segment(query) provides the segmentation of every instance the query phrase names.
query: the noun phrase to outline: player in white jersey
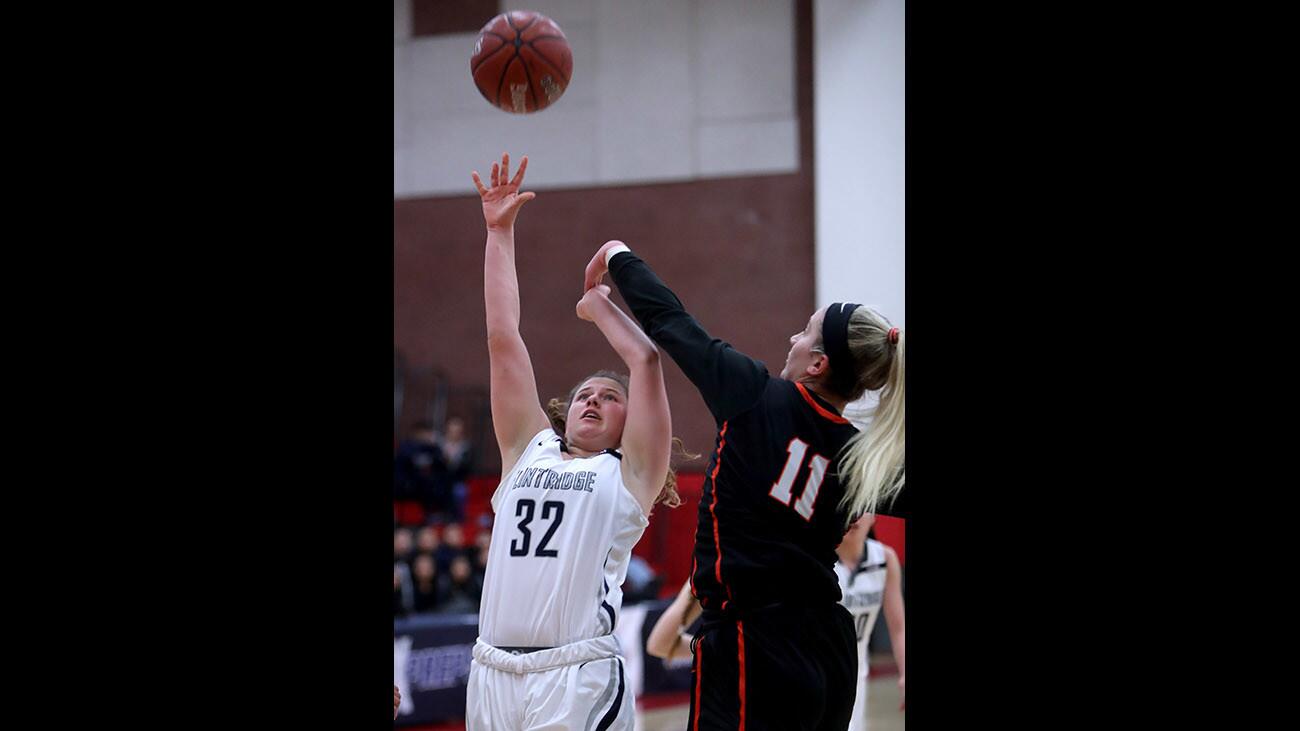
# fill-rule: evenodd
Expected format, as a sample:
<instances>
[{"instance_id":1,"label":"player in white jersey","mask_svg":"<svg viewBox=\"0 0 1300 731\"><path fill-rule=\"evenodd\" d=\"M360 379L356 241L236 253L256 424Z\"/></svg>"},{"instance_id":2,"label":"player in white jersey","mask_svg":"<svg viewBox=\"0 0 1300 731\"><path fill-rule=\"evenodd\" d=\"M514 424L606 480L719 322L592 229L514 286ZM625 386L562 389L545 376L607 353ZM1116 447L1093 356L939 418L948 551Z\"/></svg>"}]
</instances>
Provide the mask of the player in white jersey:
<instances>
[{"instance_id":1,"label":"player in white jersey","mask_svg":"<svg viewBox=\"0 0 1300 731\"><path fill-rule=\"evenodd\" d=\"M634 728L633 692L626 684L614 634L629 554L646 527L653 504L675 499L668 467L672 441L668 404L657 349L639 327L608 299L609 287L589 290L577 304L577 316L594 323L629 369L629 379L604 371L584 380L570 395L564 417L552 419L541 406L529 356L519 332L520 308L514 260L513 224L517 211L535 194L518 192L528 162L525 156L513 181L509 176L509 157L503 154L500 165L493 164L490 189L473 173L487 225L485 299L490 362L490 390L493 424L501 454L503 478L491 500L495 516L467 695L467 730L579 729L584 731Z\"/></svg>"},{"instance_id":2,"label":"player in white jersey","mask_svg":"<svg viewBox=\"0 0 1300 731\"><path fill-rule=\"evenodd\" d=\"M867 536L875 520L875 515L868 513L853 524L837 549L838 559L834 567L842 593L841 601L853 616L856 631L859 675L857 683L856 699L848 731L863 731L867 730L868 644L875 623L883 607L894 656L899 670L900 710L905 704L905 662L905 640L904 607L901 588L901 569L895 550Z\"/></svg>"}]
</instances>

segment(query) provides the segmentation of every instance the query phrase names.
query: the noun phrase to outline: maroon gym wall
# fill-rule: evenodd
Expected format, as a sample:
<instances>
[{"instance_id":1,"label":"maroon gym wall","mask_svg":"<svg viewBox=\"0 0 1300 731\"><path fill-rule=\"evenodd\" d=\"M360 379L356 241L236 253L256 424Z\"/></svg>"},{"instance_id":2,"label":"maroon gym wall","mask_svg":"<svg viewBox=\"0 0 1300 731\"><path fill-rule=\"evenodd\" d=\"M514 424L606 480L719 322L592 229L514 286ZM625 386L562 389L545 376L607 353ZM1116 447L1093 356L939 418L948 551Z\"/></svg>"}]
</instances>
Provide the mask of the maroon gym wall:
<instances>
[{"instance_id":1,"label":"maroon gym wall","mask_svg":"<svg viewBox=\"0 0 1300 731\"><path fill-rule=\"evenodd\" d=\"M581 294L583 267L601 244L612 238L623 239L656 270L711 333L765 363L774 376L782 369L790 335L803 329L814 306L814 216L812 190L812 10L810 0L796 2L796 94L800 131L800 170L794 174L724 178L664 184L538 191L537 199L525 205L516 224L516 257L522 307L521 333L530 351L541 397L562 396L585 375L602 368L626 369L593 325L577 319L573 309ZM483 300L483 253L485 237L480 207L466 169L466 196L397 200L394 204L394 343L412 370L439 369L457 385L487 388L489 378ZM707 456L682 470L699 471L714 445L715 427L696 390L667 357L664 367L675 431L691 450ZM426 393L412 383L399 427L401 433L424 413ZM499 455L489 436L479 463L480 472L499 471ZM484 159L480 172L488 171L492 161Z\"/></svg>"}]
</instances>

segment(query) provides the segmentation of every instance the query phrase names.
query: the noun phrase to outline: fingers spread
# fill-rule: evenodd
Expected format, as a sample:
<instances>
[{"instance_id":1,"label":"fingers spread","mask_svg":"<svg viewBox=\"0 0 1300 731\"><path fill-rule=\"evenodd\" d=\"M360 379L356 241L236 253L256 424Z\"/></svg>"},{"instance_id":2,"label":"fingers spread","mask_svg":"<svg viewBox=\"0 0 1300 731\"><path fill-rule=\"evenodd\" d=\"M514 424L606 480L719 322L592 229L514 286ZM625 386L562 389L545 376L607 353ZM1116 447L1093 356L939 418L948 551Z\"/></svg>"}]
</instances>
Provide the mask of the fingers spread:
<instances>
[{"instance_id":1,"label":"fingers spread","mask_svg":"<svg viewBox=\"0 0 1300 731\"><path fill-rule=\"evenodd\" d=\"M517 186L521 185L528 162L528 158L525 154L521 159L518 171L516 173L511 183L512 185Z\"/></svg>"}]
</instances>

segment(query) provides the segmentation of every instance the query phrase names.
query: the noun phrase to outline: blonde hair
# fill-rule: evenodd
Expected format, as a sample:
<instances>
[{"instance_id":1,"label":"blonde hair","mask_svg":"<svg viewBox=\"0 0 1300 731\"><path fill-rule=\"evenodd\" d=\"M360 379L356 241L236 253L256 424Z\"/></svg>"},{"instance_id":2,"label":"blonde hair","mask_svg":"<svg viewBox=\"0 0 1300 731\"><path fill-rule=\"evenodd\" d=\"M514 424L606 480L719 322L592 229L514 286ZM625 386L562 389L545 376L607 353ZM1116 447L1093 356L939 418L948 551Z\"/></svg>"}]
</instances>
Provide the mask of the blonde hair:
<instances>
[{"instance_id":1,"label":"blonde hair","mask_svg":"<svg viewBox=\"0 0 1300 731\"><path fill-rule=\"evenodd\" d=\"M846 509L849 523L866 512L876 512L881 505L897 496L905 481L905 382L904 377L905 337L901 330L897 330L897 343L890 343L891 325L882 316L862 305L854 310L848 322L847 344L855 365L856 375L852 393L838 394L855 401L869 391L880 391L879 401L869 427L853 436L841 451L838 472L845 493L839 507Z\"/></svg>"},{"instance_id":2,"label":"blonde hair","mask_svg":"<svg viewBox=\"0 0 1300 731\"><path fill-rule=\"evenodd\" d=\"M619 384L626 395L629 388L629 379L626 375L602 369L585 378L573 387L565 399L551 398L546 405L545 411L556 433L564 438L566 434L567 412L574 396L579 388L589 380L599 377L615 381ZM655 505L662 504L669 508L678 507L682 501L676 490L676 472L671 466L667 472L664 484L654 502ZM672 441L673 454L690 461L696 459L701 455L687 452L680 438L673 436Z\"/></svg>"}]
</instances>

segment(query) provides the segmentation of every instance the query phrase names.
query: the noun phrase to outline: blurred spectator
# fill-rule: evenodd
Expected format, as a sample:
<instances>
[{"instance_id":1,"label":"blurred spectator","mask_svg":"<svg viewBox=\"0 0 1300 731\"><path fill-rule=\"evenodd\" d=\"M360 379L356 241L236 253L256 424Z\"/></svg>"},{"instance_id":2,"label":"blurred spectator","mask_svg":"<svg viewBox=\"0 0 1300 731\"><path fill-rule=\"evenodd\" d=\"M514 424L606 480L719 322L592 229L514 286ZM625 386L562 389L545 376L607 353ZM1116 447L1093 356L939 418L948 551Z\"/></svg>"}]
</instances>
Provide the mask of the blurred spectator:
<instances>
[{"instance_id":1,"label":"blurred spectator","mask_svg":"<svg viewBox=\"0 0 1300 731\"><path fill-rule=\"evenodd\" d=\"M441 545L434 553L440 571L447 572L455 558L460 557L468 558L472 555L464 546L463 530L460 525L452 523L445 526L442 535Z\"/></svg>"},{"instance_id":2,"label":"blurred spectator","mask_svg":"<svg viewBox=\"0 0 1300 731\"><path fill-rule=\"evenodd\" d=\"M475 549L472 564L472 569L475 576L481 584L484 582L491 541L491 534L490 530L480 530L475 541Z\"/></svg>"},{"instance_id":3,"label":"blurred spectator","mask_svg":"<svg viewBox=\"0 0 1300 731\"><path fill-rule=\"evenodd\" d=\"M439 473L443 471L442 452L438 444L438 436L428 421L421 421L414 426L408 438L399 445L394 465L394 498L400 500L419 500L431 513L444 508L437 503Z\"/></svg>"},{"instance_id":4,"label":"blurred spectator","mask_svg":"<svg viewBox=\"0 0 1300 731\"><path fill-rule=\"evenodd\" d=\"M449 575L443 576L443 593L445 600L438 611L445 613L478 613L482 589L482 585L473 574L470 560L461 554L451 561Z\"/></svg>"},{"instance_id":5,"label":"blurred spectator","mask_svg":"<svg viewBox=\"0 0 1300 731\"><path fill-rule=\"evenodd\" d=\"M405 563L395 561L394 566L394 617L407 616L414 608L414 591L409 571Z\"/></svg>"},{"instance_id":6,"label":"blurred spectator","mask_svg":"<svg viewBox=\"0 0 1300 731\"><path fill-rule=\"evenodd\" d=\"M394 532L394 560L409 565L414 548L413 536L411 530L407 528L397 528Z\"/></svg>"},{"instance_id":7,"label":"blurred spectator","mask_svg":"<svg viewBox=\"0 0 1300 731\"><path fill-rule=\"evenodd\" d=\"M414 577L414 610L419 613L435 611L441 603L442 595L437 569L433 558L430 554L421 553L416 556L413 569Z\"/></svg>"},{"instance_id":8,"label":"blurred spectator","mask_svg":"<svg viewBox=\"0 0 1300 731\"><path fill-rule=\"evenodd\" d=\"M416 536L416 549L418 553L432 555L436 557L439 553L441 549L441 542L436 528L432 526L424 526L417 531Z\"/></svg>"},{"instance_id":9,"label":"blurred spectator","mask_svg":"<svg viewBox=\"0 0 1300 731\"><path fill-rule=\"evenodd\" d=\"M435 478L435 501L448 515L449 520L455 522L463 521L465 505L468 493L466 482L474 468L475 450L466 436L464 421L458 417L452 417L447 421L444 434L438 441L440 463Z\"/></svg>"}]
</instances>

